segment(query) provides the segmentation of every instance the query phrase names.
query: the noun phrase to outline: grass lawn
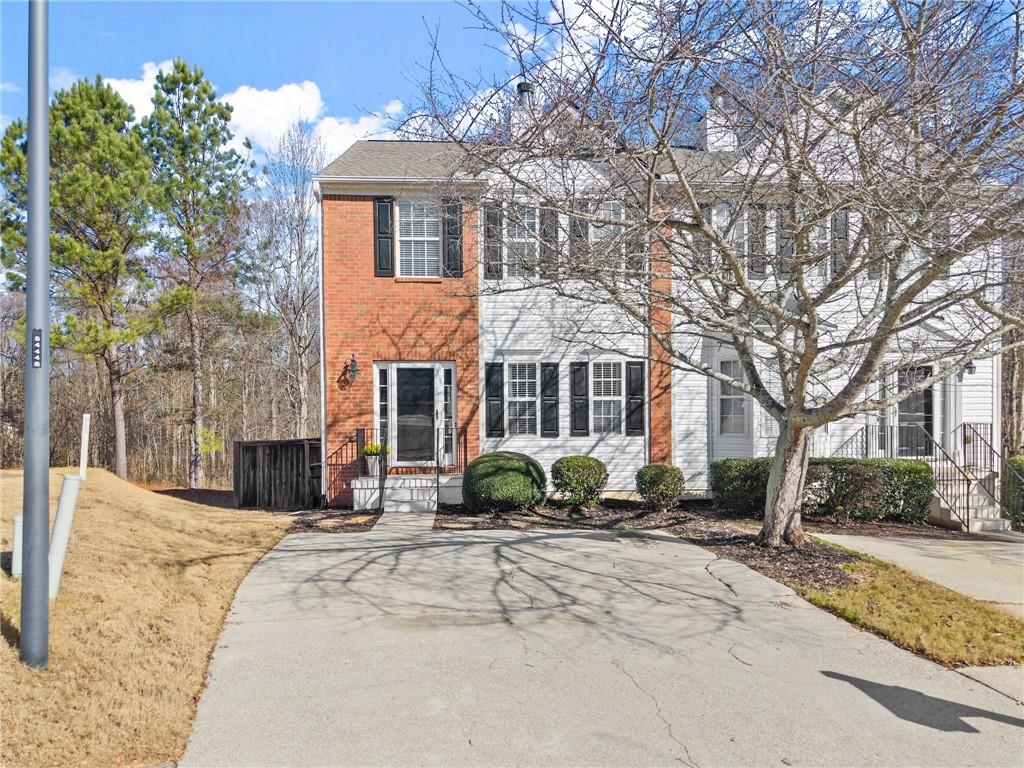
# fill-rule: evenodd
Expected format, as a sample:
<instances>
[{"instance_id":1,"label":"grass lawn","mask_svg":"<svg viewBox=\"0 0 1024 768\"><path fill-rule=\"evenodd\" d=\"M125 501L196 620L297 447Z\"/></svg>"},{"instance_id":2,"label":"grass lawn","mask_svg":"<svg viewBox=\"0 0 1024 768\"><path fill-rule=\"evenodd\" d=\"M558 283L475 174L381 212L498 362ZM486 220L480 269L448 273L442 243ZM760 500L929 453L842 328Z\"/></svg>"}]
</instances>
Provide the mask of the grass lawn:
<instances>
[{"instance_id":1,"label":"grass lawn","mask_svg":"<svg viewBox=\"0 0 1024 768\"><path fill-rule=\"evenodd\" d=\"M49 669L37 672L20 665L16 646L20 612L20 582L0 574L0 606L4 627L4 642L0 643L0 687L5 702L0 720L0 764L16 766L129 765L160 763L178 758L184 750L210 657L236 589L253 564L283 536L291 521L286 517L206 506L141 489L102 470L91 469L80 494L59 597L52 607ZM12 519L21 509L22 477L19 471L0 471L0 532L3 551L11 548ZM55 509L63 472L53 471L50 478L51 510Z\"/></svg>"},{"instance_id":2,"label":"grass lawn","mask_svg":"<svg viewBox=\"0 0 1024 768\"><path fill-rule=\"evenodd\" d=\"M851 578L848 582L819 590L794 585L795 589L811 602L855 624L885 637L895 644L949 666L981 666L1024 663L1024 622L998 609L920 577L896 566L857 553L858 559L842 566Z\"/></svg>"}]
</instances>

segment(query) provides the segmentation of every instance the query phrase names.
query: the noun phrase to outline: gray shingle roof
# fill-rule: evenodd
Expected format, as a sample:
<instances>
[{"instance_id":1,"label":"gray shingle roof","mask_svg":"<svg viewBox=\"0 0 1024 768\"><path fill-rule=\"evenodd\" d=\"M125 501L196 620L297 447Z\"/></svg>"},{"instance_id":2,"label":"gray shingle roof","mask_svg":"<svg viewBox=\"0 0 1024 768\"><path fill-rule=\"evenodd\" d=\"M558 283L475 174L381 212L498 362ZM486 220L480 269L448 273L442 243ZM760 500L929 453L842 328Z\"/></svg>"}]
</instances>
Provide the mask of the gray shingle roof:
<instances>
[{"instance_id":1,"label":"gray shingle roof","mask_svg":"<svg viewBox=\"0 0 1024 768\"><path fill-rule=\"evenodd\" d=\"M321 171L320 176L351 179L396 180L417 179L446 179L466 157L458 145L450 142L436 141L359 140ZM673 147L672 152L683 171L695 181L714 182L730 169L742 155L737 152L711 152ZM670 179L674 176L672 167L667 158L658 163L657 171Z\"/></svg>"},{"instance_id":2,"label":"gray shingle roof","mask_svg":"<svg viewBox=\"0 0 1024 768\"><path fill-rule=\"evenodd\" d=\"M359 140L322 170L320 175L327 177L368 179L443 179L450 173L463 153L457 145L447 142L387 140Z\"/></svg>"}]
</instances>

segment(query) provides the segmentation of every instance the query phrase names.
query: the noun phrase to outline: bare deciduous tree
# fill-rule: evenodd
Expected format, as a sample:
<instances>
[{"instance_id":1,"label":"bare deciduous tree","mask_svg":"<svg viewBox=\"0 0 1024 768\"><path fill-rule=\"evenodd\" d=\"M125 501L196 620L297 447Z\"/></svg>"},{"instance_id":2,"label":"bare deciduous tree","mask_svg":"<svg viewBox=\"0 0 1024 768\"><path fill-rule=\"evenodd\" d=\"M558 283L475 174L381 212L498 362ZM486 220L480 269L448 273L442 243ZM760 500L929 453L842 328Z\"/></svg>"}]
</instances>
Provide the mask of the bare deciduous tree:
<instances>
[{"instance_id":1,"label":"bare deciduous tree","mask_svg":"<svg viewBox=\"0 0 1024 768\"><path fill-rule=\"evenodd\" d=\"M484 280L485 291L546 290L564 298L575 333L613 345L615 333L652 337L651 357L669 366L704 375L753 398L778 429L761 540L767 546L801 543L800 510L813 433L828 423L888 407L996 353L1022 318L1002 301L1008 274L1002 258L1004 240L1021 237L1024 92L1019 54L1019 19L1000 3L975 0L866 4L850 2L630 3L611 1L536 6L472 6L479 20L513 54L515 70L506 82L466 82L447 70L438 53L427 77L423 107L407 127L411 133L454 140L465 154L449 182L485 184L485 201L514 216L524 202L539 207L539 221L520 221L537 245L519 252L515 285ZM735 369L709 363L708 346L730 348L739 364ZM509 85L521 76L533 86L514 96ZM605 308L618 314L611 334ZM900 371L901 387L886 385Z\"/></svg>"},{"instance_id":2,"label":"bare deciduous tree","mask_svg":"<svg viewBox=\"0 0 1024 768\"><path fill-rule=\"evenodd\" d=\"M318 328L318 281L316 203L313 193L313 176L326 165L326 156L318 137L306 126L296 121L281 137L275 150L269 154L264 171L264 182L251 208L252 265L250 269L258 293L280 325L286 346L286 355L280 367L288 382L288 394L294 416L294 435L303 436L313 427L310 421L311 399L315 407L317 394L310 387L319 361Z\"/></svg>"}]
</instances>

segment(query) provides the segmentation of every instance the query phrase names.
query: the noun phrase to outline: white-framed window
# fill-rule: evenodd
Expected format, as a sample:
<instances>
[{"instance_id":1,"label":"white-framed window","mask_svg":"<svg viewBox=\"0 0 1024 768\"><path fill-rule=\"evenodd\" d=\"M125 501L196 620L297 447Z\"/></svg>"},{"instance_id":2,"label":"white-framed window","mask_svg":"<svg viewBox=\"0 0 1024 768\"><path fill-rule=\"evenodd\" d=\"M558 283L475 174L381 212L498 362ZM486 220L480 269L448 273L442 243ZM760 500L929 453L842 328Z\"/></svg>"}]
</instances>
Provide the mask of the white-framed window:
<instances>
[{"instance_id":1,"label":"white-framed window","mask_svg":"<svg viewBox=\"0 0 1024 768\"><path fill-rule=\"evenodd\" d=\"M533 363L509 363L507 367L507 392L508 432L510 436L521 435L535 435L537 431L537 365Z\"/></svg>"},{"instance_id":2,"label":"white-framed window","mask_svg":"<svg viewBox=\"0 0 1024 768\"><path fill-rule=\"evenodd\" d=\"M602 201L595 206L594 215L596 220L590 228L590 238L591 254L603 266L610 269L623 269L626 250L624 226L602 223L609 220L624 221L624 209L622 203L617 201Z\"/></svg>"},{"instance_id":3,"label":"white-framed window","mask_svg":"<svg viewBox=\"0 0 1024 768\"><path fill-rule=\"evenodd\" d=\"M623 395L622 364L618 362L594 362L592 366L592 393L593 433L598 434L621 434L622 430Z\"/></svg>"},{"instance_id":4,"label":"white-framed window","mask_svg":"<svg viewBox=\"0 0 1024 768\"><path fill-rule=\"evenodd\" d=\"M400 200L397 204L398 256L399 276L408 277L439 277L441 273L442 252L441 233L441 210L438 202L424 201Z\"/></svg>"},{"instance_id":5,"label":"white-framed window","mask_svg":"<svg viewBox=\"0 0 1024 768\"><path fill-rule=\"evenodd\" d=\"M529 277L536 273L538 249L538 209L534 206L518 204L507 204L505 208L505 247L507 274L510 277Z\"/></svg>"},{"instance_id":6,"label":"white-framed window","mask_svg":"<svg viewBox=\"0 0 1024 768\"><path fill-rule=\"evenodd\" d=\"M748 399L746 394L723 382L718 382L719 393L718 400L718 434L745 436L748 432L748 421L747 417ZM737 381L744 381L742 366L738 360L720 360L719 365L719 371Z\"/></svg>"}]
</instances>

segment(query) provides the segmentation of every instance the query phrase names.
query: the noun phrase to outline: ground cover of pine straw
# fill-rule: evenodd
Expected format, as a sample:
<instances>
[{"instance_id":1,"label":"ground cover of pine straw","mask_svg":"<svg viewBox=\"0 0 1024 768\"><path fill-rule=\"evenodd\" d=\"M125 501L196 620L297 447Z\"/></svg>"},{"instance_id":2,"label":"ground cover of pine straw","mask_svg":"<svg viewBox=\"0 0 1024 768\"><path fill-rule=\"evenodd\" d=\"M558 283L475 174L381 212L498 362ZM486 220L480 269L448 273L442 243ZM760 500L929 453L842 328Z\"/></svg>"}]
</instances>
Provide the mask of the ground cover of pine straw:
<instances>
[{"instance_id":1,"label":"ground cover of pine straw","mask_svg":"<svg viewBox=\"0 0 1024 768\"><path fill-rule=\"evenodd\" d=\"M929 581L897 567L812 537L815 532L850 533L881 536L917 536L923 538L956 538L962 534L924 525L853 522L844 526L825 518L804 521L809 540L801 548L766 549L755 544L760 520L734 519L721 514L709 501L685 501L680 508L661 512L647 511L634 502L606 502L590 512L574 515L565 507L554 503L534 510L517 510L497 515L470 515L462 507L443 509L435 519L435 529L459 530L489 528L536 529L596 528L621 530L636 529L663 529L726 558L731 559L788 586L810 602L862 628L882 636L897 645L948 666L980 666L1024 663L1024 622L993 607Z\"/></svg>"},{"instance_id":2,"label":"ground cover of pine straw","mask_svg":"<svg viewBox=\"0 0 1024 768\"><path fill-rule=\"evenodd\" d=\"M20 582L0 574L0 616L3 622L3 640L0 644L0 688L4 701L0 715L0 764L14 766L106 766L152 764L177 759L184 750L210 657L236 589L253 564L287 532L293 521L287 516L201 505L170 494L154 493L118 479L103 470L91 469L82 487L58 599L52 606L49 668L36 672L18 663L17 641L20 609ZM21 511L22 477L20 471L0 471L0 545L9 569L12 520ZM54 469L50 477L51 509L55 509L62 472Z\"/></svg>"}]
</instances>

